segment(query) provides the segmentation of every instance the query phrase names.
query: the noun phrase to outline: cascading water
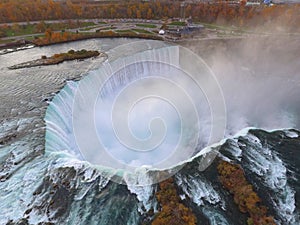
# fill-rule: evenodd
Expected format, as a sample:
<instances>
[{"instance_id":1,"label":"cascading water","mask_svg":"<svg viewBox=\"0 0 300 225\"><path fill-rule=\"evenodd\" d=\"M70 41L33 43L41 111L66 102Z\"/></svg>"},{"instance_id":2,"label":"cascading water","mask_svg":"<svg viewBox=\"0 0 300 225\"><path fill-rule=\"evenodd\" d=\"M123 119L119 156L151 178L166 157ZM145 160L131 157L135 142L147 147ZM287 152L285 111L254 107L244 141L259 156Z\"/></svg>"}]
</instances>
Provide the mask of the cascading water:
<instances>
[{"instance_id":1,"label":"cascading water","mask_svg":"<svg viewBox=\"0 0 300 225\"><path fill-rule=\"evenodd\" d=\"M29 112L19 113L16 121L4 121L0 129L0 190L1 224L97 224L136 225L153 218L148 212L157 212L159 205L155 197L159 189L155 182L174 174L174 181L183 203L194 211L200 224L230 224L243 225L247 223L247 215L240 212L232 197L222 186L218 179L216 157L242 165L247 179L252 185L279 225L299 225L300 174L299 167L300 132L295 129L286 129L266 131L255 128L244 129L235 136L222 139L223 131L214 130L215 123L222 124L223 100L220 90L213 75L201 59L193 60L196 56L177 46L172 46L159 42L137 42L133 44L125 45L112 49L108 52L109 60L103 64L99 64L90 72L79 82L68 81L66 85L53 99L46 111L46 153L43 152L44 137L40 107L46 109L46 104L41 97L22 102L31 91L32 96L47 96L57 91L47 87L58 80L60 90L63 80L69 79L69 73L65 77L61 77L74 66L73 62L45 68L27 69L22 70L19 75L23 81L17 91L22 101L16 100L18 106L24 104ZM247 126L255 126L271 129L281 127L299 127L299 119L297 115L298 78L287 74L278 75L275 70L270 78L263 73L243 70L235 78L228 61L222 66L223 60L216 60L213 68L223 90L226 102L228 125L224 133L230 135ZM169 164L168 152L160 155L147 150L152 147L177 145L182 134L183 140L194 140L195 135L191 135L195 130L197 145L187 154L179 155ZM98 156L87 161L86 147L91 147L92 151L102 149L113 161L101 162ZM195 121L193 117L183 116L195 112L198 122L191 127L200 128L189 130L183 134L185 122ZM6 91L15 86L9 78L17 75L2 68L0 74L9 80ZM91 44L93 48L103 45L96 40L80 41L80 47ZM143 158L136 152L126 155L132 147L140 147L148 156ZM76 68L81 75L87 69L79 67L93 63L88 61L76 62ZM131 137L124 136L124 130L114 130L119 125L131 133ZM234 68L240 69L239 60L234 59ZM143 86L154 88L156 96ZM18 107L7 109L13 113L18 112ZM12 61L0 61L9 67ZM41 95L39 84L46 90ZM118 111L126 114L125 118L119 116ZM75 46L65 45L66 51ZM24 59L27 53L18 52ZM20 58L11 56L14 63ZM58 73L48 73L51 68ZM273 86L281 91L273 92ZM33 89L32 81L38 82ZM35 53L35 49L25 50ZM117 150L110 154L109 149ZM29 87L23 92L23 86ZM118 39L123 43L129 41ZM264 99L265 95L273 97ZM297 68L289 64L289 68ZM13 138L16 131L17 139ZM193 74L198 74L194 80ZM34 109L33 104L39 105Z\"/></svg>"},{"instance_id":2,"label":"cascading water","mask_svg":"<svg viewBox=\"0 0 300 225\"><path fill-rule=\"evenodd\" d=\"M268 174L268 179L259 181L274 195L265 197L264 201L270 206L277 222L284 224L296 224L299 220L299 215L296 211L294 188L287 183L286 176L287 170L275 150L271 152L257 145L262 137L255 137L247 130L242 131L232 139L222 139L223 132L230 133L235 132L233 121L225 132L225 109L222 94L213 74L202 60L192 61L191 53L177 46L168 46L155 42L139 42L129 45L125 45L112 50L107 54L111 57L103 66L91 72L79 82L69 82L61 92L54 98L49 107L45 118L47 126L46 135L46 154L62 154L77 160L86 161L104 177L118 183L125 183L130 193L135 194L138 202L135 206L140 214L157 208L157 202L153 196L157 187L153 184L177 173L176 182L182 193L183 199L191 199L190 206L204 218L208 218L209 224L242 224L245 219L242 215L239 219L227 215L227 210L240 214L228 197L221 191L221 187L212 176L210 170L200 173L211 164L216 154L227 160L239 162L243 159L243 166L247 174L256 174L255 181ZM297 134L292 132L292 138L298 138ZM137 214L132 217L139 218ZM234 121L240 120L239 116ZM243 143L244 138L248 143Z\"/></svg>"},{"instance_id":3,"label":"cascading water","mask_svg":"<svg viewBox=\"0 0 300 225\"><path fill-rule=\"evenodd\" d=\"M63 151L88 162L114 174L113 179L119 183L125 178L125 182L134 182L138 185L147 185L158 182L166 177L168 172L169 176L179 169L175 167L195 154L202 155L199 151L209 144L222 139L225 127L225 108L221 91L212 73L204 62L189 51L179 46L163 46L158 42L140 42L113 49L111 59L98 69L91 72L77 84L69 83L53 100L49 107L45 118L47 126L46 137L46 152ZM114 58L114 52L127 53L127 49L131 49L134 45L136 52ZM148 170L153 173L150 178L146 176ZM146 178L140 180L142 172ZM136 180L132 177L140 177ZM193 56L195 60L191 60Z\"/></svg>"}]
</instances>

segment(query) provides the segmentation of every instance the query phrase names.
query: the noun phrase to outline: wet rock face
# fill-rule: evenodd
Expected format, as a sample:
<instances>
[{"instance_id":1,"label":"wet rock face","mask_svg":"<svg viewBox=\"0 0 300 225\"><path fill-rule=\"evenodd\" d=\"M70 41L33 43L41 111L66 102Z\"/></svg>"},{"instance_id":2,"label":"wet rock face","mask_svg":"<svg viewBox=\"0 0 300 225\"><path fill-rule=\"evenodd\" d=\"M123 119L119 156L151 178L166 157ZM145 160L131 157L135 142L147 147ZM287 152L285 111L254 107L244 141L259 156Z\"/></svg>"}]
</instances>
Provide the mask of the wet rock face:
<instances>
[{"instance_id":1,"label":"wet rock face","mask_svg":"<svg viewBox=\"0 0 300 225\"><path fill-rule=\"evenodd\" d=\"M233 139L229 139L218 147L219 157L222 159L238 165L245 172L245 176L259 197L262 205L267 206L269 215L274 217L276 223L281 224L298 224L300 218L298 201L300 188L299 183L299 159L293 156L299 154L300 144L300 132L296 130L281 130L272 132L268 132L258 129L254 129ZM176 182L181 195L183 195L186 202L193 210L197 216L204 215L209 220L207 224L241 224L239 225L247 224L247 214L241 212L234 200L233 196L229 191L225 189L220 180L217 168L219 160L215 160L203 173L198 171L200 159L196 159L186 165L176 176Z\"/></svg>"},{"instance_id":2,"label":"wet rock face","mask_svg":"<svg viewBox=\"0 0 300 225\"><path fill-rule=\"evenodd\" d=\"M52 193L40 207L40 212L55 211L55 213L49 217L63 217L67 210L72 199L72 188L67 185L74 174L72 170L64 169L60 171L62 182L54 185L46 174L49 163L44 155L45 135L45 124L43 119L48 105L48 101L52 99L55 94L61 90L67 80L78 80L82 76L91 68L91 62L86 61L82 62L77 62L75 66L67 63L57 66L51 66L47 68L24 69L17 71L9 71L7 67L16 63L20 63L26 61L31 58L35 58L42 52L52 52L54 48L33 49L16 52L1 56L0 65L0 73L1 81L0 96L1 100L0 113L0 184L3 194L0 195L1 201L0 207L2 211L0 218L0 223L21 224L38 224L42 222L38 221L32 221L28 215L34 213L33 206L37 196L32 193L40 186L37 190L43 190L39 193L46 195L44 191L48 191ZM14 209L4 204L7 201L16 205ZM93 64L101 64L101 59L97 62L94 59ZM40 171L38 175L33 172L35 168ZM22 196L22 192L27 193L28 197ZM28 219L16 219L23 216ZM42 224L46 223L46 218ZM44 179L44 183L40 182Z\"/></svg>"},{"instance_id":3,"label":"wet rock face","mask_svg":"<svg viewBox=\"0 0 300 225\"><path fill-rule=\"evenodd\" d=\"M45 125L43 120L49 100L62 88L67 80L78 80L88 70L92 69L89 61L62 64L45 68L22 69L18 71L8 71L6 67L25 61L42 54L40 49L31 49L1 56L0 65L0 97L1 101L0 112L0 213L0 224L34 224L45 225L62 224L66 225L81 224L139 224L144 221L155 216L157 205L153 205L154 212L142 214L138 211L144 207L138 195L142 196L148 194L142 190L136 194L125 186L113 183L103 177L98 170L67 156L63 153L46 154L44 150L45 138ZM295 199L300 199L299 194L299 161L295 156L299 154L300 145L299 132L291 130L270 133L262 131L251 131L249 135L226 141L219 149L222 157L241 165L247 179L252 184L265 205L269 208L272 215L283 224L290 224L297 219L297 212L299 205ZM215 161L205 172L199 172L199 165L201 161L196 159L188 164L174 177L176 188L185 205L192 209L201 224L246 224L247 217L240 212L232 200L230 193L223 189L219 181ZM83 43L94 45L92 40ZM52 55L51 48L45 48ZM70 50L70 44L65 48Z\"/></svg>"},{"instance_id":4,"label":"wet rock face","mask_svg":"<svg viewBox=\"0 0 300 225\"><path fill-rule=\"evenodd\" d=\"M138 224L140 219L136 197L129 192L126 186L113 184L108 185L109 181L101 176L98 171L76 161L72 163L70 158L66 159L66 155L46 155L44 151L45 139L45 124L43 119L49 102L55 94L60 91L67 81L78 80L88 71L102 64L102 59L91 61L87 60L74 63L73 62L41 68L22 69L18 71L9 71L6 67L34 58L42 52L55 53L55 49L59 52L64 49L77 48L81 49L89 45L96 49L103 45L101 41L90 40L83 43L72 43L64 45L21 51L1 56L6 59L0 61L1 86L0 91L1 104L0 109L0 187L1 191L0 198L0 224L69 224L91 223L91 221L99 221L99 224L107 224L113 217L117 224L127 224ZM105 40L106 48L114 47L114 41ZM101 190L107 185L106 191Z\"/></svg>"},{"instance_id":5,"label":"wet rock face","mask_svg":"<svg viewBox=\"0 0 300 225\"><path fill-rule=\"evenodd\" d=\"M77 175L75 169L71 167L72 168L60 168L55 171L56 175L55 180L49 176L45 177L42 183L32 195L43 196L41 200L34 204L29 210L36 209L39 213L48 215L49 220L53 220L55 221L59 218L61 219L65 217L65 214L67 214L71 204L74 199L75 189L74 181ZM40 195L43 193L45 195Z\"/></svg>"}]
</instances>

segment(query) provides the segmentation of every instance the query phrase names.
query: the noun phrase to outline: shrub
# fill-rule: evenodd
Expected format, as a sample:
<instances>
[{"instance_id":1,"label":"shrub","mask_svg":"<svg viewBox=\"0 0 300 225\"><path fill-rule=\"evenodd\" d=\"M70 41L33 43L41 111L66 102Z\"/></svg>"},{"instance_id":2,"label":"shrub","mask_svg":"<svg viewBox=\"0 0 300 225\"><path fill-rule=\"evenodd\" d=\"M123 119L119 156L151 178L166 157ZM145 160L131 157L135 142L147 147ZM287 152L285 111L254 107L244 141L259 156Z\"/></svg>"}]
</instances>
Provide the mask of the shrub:
<instances>
[{"instance_id":1,"label":"shrub","mask_svg":"<svg viewBox=\"0 0 300 225\"><path fill-rule=\"evenodd\" d=\"M160 203L161 209L155 217L153 221L152 220L152 225L164 225L168 224L177 225L181 224L194 225L197 223L196 217L195 216L190 209L182 204L180 199L178 195L172 178L164 181L159 184L160 190L156 193L156 197L159 203Z\"/></svg>"},{"instance_id":2,"label":"shrub","mask_svg":"<svg viewBox=\"0 0 300 225\"><path fill-rule=\"evenodd\" d=\"M80 54L86 54L87 52L87 50L83 49L78 52Z\"/></svg>"},{"instance_id":3,"label":"shrub","mask_svg":"<svg viewBox=\"0 0 300 225\"><path fill-rule=\"evenodd\" d=\"M51 57L54 58L60 58L61 56L61 54L55 54Z\"/></svg>"},{"instance_id":4,"label":"shrub","mask_svg":"<svg viewBox=\"0 0 300 225\"><path fill-rule=\"evenodd\" d=\"M253 191L253 186L249 184L245 177L244 172L240 166L221 160L217 168L218 172L220 176L219 179L222 184L228 191L234 195L234 201L238 206L240 211L244 213L248 213L250 216L247 221L248 225L276 225L273 217L267 216L267 208L261 204L261 200L257 194Z\"/></svg>"}]
</instances>

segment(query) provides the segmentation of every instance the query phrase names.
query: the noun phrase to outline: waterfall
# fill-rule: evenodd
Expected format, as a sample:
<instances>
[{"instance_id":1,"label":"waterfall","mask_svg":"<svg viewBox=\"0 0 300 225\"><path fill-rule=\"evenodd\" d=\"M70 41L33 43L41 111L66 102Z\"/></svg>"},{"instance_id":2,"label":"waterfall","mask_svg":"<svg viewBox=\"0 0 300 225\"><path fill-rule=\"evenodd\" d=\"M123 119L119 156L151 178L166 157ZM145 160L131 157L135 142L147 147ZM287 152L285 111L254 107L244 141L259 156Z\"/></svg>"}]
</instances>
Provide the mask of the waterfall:
<instances>
[{"instance_id":1,"label":"waterfall","mask_svg":"<svg viewBox=\"0 0 300 225\"><path fill-rule=\"evenodd\" d=\"M117 182L124 182L123 176L135 176L137 169L143 167L150 171L158 171L152 178L146 179L148 183L138 185L150 185L166 178L178 170L171 169L195 155L202 156L201 150L206 146L222 139L225 131L225 106L220 88L212 72L203 60L187 49L177 46L168 46L155 41L146 41L124 45L108 52L109 58L101 67L90 72L78 83L68 82L64 89L51 102L46 115L46 153L63 152L83 161L87 161L93 165L103 168L113 173L112 179Z\"/></svg>"}]
</instances>

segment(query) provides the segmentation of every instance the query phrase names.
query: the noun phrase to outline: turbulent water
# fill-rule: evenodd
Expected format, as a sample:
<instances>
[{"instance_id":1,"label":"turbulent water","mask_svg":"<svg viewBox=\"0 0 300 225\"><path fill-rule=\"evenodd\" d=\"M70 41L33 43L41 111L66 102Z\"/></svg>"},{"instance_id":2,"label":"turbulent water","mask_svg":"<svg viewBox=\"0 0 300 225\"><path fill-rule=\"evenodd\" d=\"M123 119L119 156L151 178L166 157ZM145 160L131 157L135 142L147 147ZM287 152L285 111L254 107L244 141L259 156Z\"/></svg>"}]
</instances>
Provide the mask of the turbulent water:
<instances>
[{"instance_id":1,"label":"turbulent water","mask_svg":"<svg viewBox=\"0 0 300 225\"><path fill-rule=\"evenodd\" d=\"M0 56L1 107L0 148L0 224L13 223L43 224L47 222L55 224L140 224L150 218L146 212L152 208L156 213L158 205L154 194L158 185L135 186L137 181L141 184L150 183L153 175L147 168L138 171L134 179L125 176L125 185L115 183L120 173L99 165L94 165L82 160L84 156L78 149L72 127L72 109L76 92L81 81L77 81L87 74L82 80L88 80L104 65L101 59L88 60L77 62L68 62L55 66L9 71L7 67L22 62L70 49L92 48L107 51L109 56L116 59L123 56L111 49L121 44L128 43L127 39L110 40L91 40L49 47L30 49ZM240 164L244 170L248 181L252 184L278 224L300 224L299 208L300 190L299 173L300 163L298 157L300 148L299 115L300 90L298 40L290 40L283 50L280 45L270 46L268 40L252 40L250 49L250 41L232 42L182 43L203 57L213 71L223 92L227 114L226 138L207 147L204 152L210 151L217 154L219 158ZM215 161L203 172L203 156L199 153L208 141L197 146L192 153L193 157L185 158L175 162L184 166L174 176L179 193L185 204L192 208L198 218L199 224L246 224L246 215L240 213L230 194L224 190L218 180ZM168 71L168 68L160 67L157 72ZM176 57L173 53L159 57ZM203 125L202 138L207 132ZM164 44L158 48L169 46ZM250 126L259 128L245 128ZM280 52L281 58L277 60ZM147 45L143 51L147 51ZM150 116L156 115L150 112Z\"/></svg>"}]
</instances>

